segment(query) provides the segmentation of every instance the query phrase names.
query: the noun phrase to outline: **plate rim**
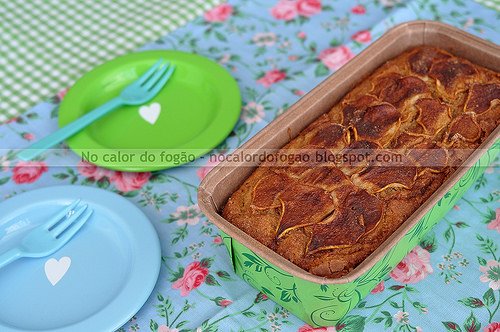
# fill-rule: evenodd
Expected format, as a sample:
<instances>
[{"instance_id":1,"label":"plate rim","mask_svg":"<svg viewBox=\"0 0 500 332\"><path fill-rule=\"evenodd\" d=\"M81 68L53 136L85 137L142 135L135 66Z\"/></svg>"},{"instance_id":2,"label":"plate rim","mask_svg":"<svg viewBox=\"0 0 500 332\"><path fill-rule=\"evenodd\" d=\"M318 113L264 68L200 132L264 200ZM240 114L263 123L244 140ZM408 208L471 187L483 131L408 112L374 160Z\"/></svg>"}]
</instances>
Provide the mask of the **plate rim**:
<instances>
[{"instance_id":1,"label":"plate rim","mask_svg":"<svg viewBox=\"0 0 500 332\"><path fill-rule=\"evenodd\" d=\"M83 200L93 197L101 197L103 204L93 200L93 203L109 208L104 202L110 200L119 202L122 209L114 211L119 215L123 214L126 210L135 212L137 218L142 218L144 222L127 218L121 225L120 230L129 231L133 234L132 240L136 239L133 243L131 250L133 262L129 273L118 293L113 299L105 304L103 308L75 323L49 329L28 330L12 326L0 321L0 328L6 332L34 332L38 331L57 332L91 331L96 329L96 324L101 324L97 329L113 331L127 323L145 304L153 292L159 277L161 266L161 247L159 237L153 224L144 212L127 199L115 193L102 189L88 186L72 185L61 185L38 188L18 194L0 203L0 207L15 208L22 208L22 200L37 197L49 200L61 200L66 199L70 201L83 196L87 196ZM138 230L141 238L147 237L147 241L139 241L136 237ZM110 316L120 316L114 319L109 319ZM137 253L137 244L141 250ZM122 210L124 202L126 209ZM47 191L53 195L47 195ZM107 196L102 199L101 195ZM144 255L145 251L149 255Z\"/></svg>"},{"instance_id":2,"label":"plate rim","mask_svg":"<svg viewBox=\"0 0 500 332\"><path fill-rule=\"evenodd\" d=\"M166 49L162 50L153 50L139 51L120 56L105 62L89 71L79 78L68 91L59 106L58 124L59 128L76 119L70 110L75 109L75 102L78 106L79 96L84 94L87 84L92 82L96 76L100 75L116 63L140 61L152 57L154 61L161 57L167 60L171 57L183 57L205 62L209 68L202 70L217 71L224 81L223 85L228 85L233 90L228 93L226 89L218 95L225 96L226 108L231 110L224 112L219 112L198 136L177 148L165 148L165 150L186 149L185 145L192 142L205 132L218 133L217 138L205 148L196 148L195 154L196 159L210 151L226 139L238 121L241 113L242 101L241 92L237 81L223 66L209 58L198 54L175 50ZM93 149L98 149L105 153L120 151L120 149L108 148L93 139L85 129L66 140L68 147L83 160L82 152L78 149L86 151ZM147 165L137 166L109 165L99 160L94 164L108 169L131 172L146 172L162 170L180 166L187 162L182 162L177 164L169 163L164 163L160 165ZM89 148L83 148L79 145L91 142L96 146ZM220 130L220 125L224 125L224 130Z\"/></svg>"}]
</instances>

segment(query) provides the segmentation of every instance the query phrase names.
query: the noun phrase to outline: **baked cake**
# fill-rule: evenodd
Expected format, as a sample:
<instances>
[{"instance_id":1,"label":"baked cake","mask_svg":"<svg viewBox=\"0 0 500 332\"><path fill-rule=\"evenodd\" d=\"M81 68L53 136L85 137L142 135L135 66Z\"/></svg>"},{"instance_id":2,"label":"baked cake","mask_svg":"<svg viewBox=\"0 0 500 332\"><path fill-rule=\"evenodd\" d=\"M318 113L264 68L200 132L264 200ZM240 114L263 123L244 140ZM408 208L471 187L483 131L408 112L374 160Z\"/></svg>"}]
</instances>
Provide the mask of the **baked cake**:
<instances>
[{"instance_id":1,"label":"baked cake","mask_svg":"<svg viewBox=\"0 0 500 332\"><path fill-rule=\"evenodd\" d=\"M277 153L286 154L295 151L305 154L320 151L329 154L347 154L354 151L368 151L374 154L381 151L403 151L405 162L388 164L361 162L353 164L322 163L312 158L307 162L291 166L275 163L262 164L228 200L223 211L223 217L254 238L300 267L315 275L333 278L344 276L366 258L406 220L498 125L500 121L500 74L477 65L437 48L422 46L410 50L387 62L365 79L327 113L319 117Z\"/></svg>"}]
</instances>

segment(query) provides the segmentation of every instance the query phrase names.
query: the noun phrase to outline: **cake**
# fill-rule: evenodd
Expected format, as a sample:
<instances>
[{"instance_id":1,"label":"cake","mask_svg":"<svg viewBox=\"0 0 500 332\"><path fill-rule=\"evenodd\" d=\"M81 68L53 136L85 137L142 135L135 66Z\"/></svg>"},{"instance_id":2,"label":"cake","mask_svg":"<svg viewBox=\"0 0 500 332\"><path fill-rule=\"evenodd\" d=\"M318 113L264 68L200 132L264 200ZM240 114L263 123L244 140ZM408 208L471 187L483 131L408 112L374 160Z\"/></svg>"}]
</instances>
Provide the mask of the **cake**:
<instances>
[{"instance_id":1,"label":"cake","mask_svg":"<svg viewBox=\"0 0 500 332\"><path fill-rule=\"evenodd\" d=\"M438 48L422 46L407 51L382 65L346 95L327 113L319 117L279 151L276 156L298 155L293 164L279 162L280 158L261 164L228 200L223 209L223 217L252 237L303 269L315 275L330 278L344 277L385 241L463 162L500 123L500 74ZM364 159L346 161L342 156L354 156L364 154Z\"/></svg>"}]
</instances>

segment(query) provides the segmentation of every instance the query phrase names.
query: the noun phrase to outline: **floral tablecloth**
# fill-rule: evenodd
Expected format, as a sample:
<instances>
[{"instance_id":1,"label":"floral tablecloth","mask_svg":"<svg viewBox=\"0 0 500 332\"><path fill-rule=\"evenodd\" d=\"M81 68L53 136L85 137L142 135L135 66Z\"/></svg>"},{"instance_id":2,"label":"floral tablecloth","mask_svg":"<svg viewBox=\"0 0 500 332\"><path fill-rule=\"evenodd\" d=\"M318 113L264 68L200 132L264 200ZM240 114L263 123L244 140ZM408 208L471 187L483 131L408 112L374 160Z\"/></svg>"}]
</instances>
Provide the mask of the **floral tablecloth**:
<instances>
[{"instance_id":1,"label":"floral tablecloth","mask_svg":"<svg viewBox=\"0 0 500 332\"><path fill-rule=\"evenodd\" d=\"M158 284L144 307L119 331L298 331L302 332L314 330L241 280L233 273L230 261L216 228L201 214L196 202L197 186L213 165L196 168L188 166L155 173L127 173L105 170L81 162L68 150L48 154L38 161L29 163L14 161L13 152L56 129L57 106L64 94L64 89L50 101L43 103L0 127L0 200L34 188L64 184L79 184L95 186L119 193L141 208L152 221L161 238L163 262ZM400 22L416 19L441 20L495 42L500 42L499 13L474 2L459 0L434 0L400 1L395 0L323 1L318 0L268 1L235 0L219 6L181 29L141 49L178 49L201 54L217 61L229 70L239 83L243 98L242 116L230 136L217 148L222 154L245 141L332 72L336 70L389 28ZM410 331L500 331L500 203L500 168L491 166L437 226L355 309L336 326L315 331L372 331L387 330ZM62 161L72 167L54 167Z\"/></svg>"}]
</instances>

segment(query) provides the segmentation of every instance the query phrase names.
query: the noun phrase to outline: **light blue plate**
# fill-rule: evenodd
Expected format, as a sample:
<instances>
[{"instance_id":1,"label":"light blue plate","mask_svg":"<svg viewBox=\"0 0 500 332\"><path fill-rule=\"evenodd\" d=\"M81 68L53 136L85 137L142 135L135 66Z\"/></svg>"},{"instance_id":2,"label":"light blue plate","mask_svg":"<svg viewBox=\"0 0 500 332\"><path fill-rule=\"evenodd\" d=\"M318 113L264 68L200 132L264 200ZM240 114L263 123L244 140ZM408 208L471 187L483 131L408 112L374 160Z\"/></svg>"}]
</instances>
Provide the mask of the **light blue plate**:
<instances>
[{"instance_id":1,"label":"light blue plate","mask_svg":"<svg viewBox=\"0 0 500 332\"><path fill-rule=\"evenodd\" d=\"M92 217L73 239L55 254L41 259L23 258L0 270L0 331L5 332L33 331L70 332L86 331L114 331L128 321L145 303L156 284L161 264L161 253L158 237L153 226L144 214L131 203L119 195L96 188L77 186L59 186L40 189L20 194L0 204L0 253L19 242L25 232L45 221L64 206L79 198L94 210Z\"/></svg>"}]
</instances>

